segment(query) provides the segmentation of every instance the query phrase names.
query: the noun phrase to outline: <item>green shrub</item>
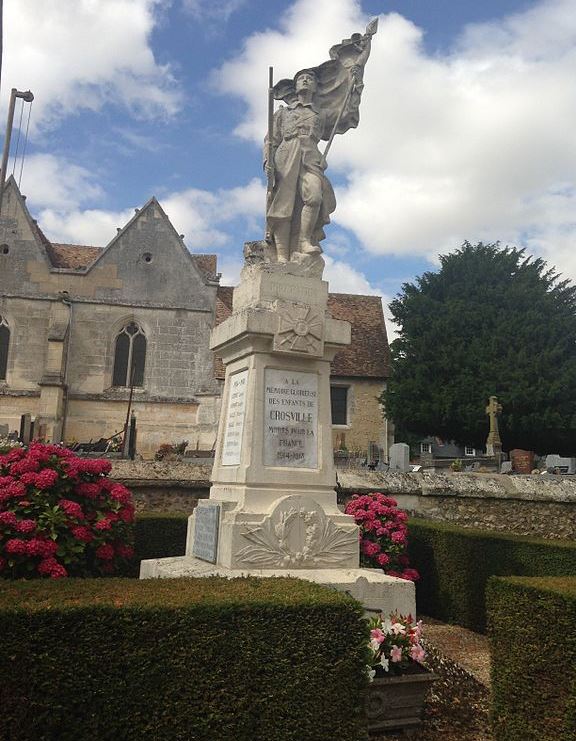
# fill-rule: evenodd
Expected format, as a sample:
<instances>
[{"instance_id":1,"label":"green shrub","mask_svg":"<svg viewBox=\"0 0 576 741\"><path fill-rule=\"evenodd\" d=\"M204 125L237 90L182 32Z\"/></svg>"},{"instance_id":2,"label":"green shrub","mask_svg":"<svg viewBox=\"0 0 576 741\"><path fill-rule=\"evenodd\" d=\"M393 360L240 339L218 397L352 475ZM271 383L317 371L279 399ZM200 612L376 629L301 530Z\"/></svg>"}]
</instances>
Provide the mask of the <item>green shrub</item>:
<instances>
[{"instance_id":1,"label":"green shrub","mask_svg":"<svg viewBox=\"0 0 576 741\"><path fill-rule=\"evenodd\" d=\"M188 516L176 513L138 513L136 517L135 546L135 559L138 563L142 560L184 555L185 551Z\"/></svg>"},{"instance_id":2,"label":"green shrub","mask_svg":"<svg viewBox=\"0 0 576 741\"><path fill-rule=\"evenodd\" d=\"M486 631L485 585L490 576L553 576L576 575L576 544L570 541L548 540L507 535L503 533L461 528L443 523L413 519L409 523L409 553L411 562L422 576L416 587L418 612L451 623L456 623L479 632Z\"/></svg>"},{"instance_id":3,"label":"green shrub","mask_svg":"<svg viewBox=\"0 0 576 741\"><path fill-rule=\"evenodd\" d=\"M492 708L494 733L497 741L572 741L576 736L576 584L576 578L529 578L490 578L487 589L487 598L492 660Z\"/></svg>"},{"instance_id":4,"label":"green shrub","mask_svg":"<svg viewBox=\"0 0 576 741\"><path fill-rule=\"evenodd\" d=\"M92 739L170 741L174 739L248 741L324 741L332 739L355 741L365 738L363 698L367 682L364 670L367 629L361 606L347 595L296 579L208 579L143 580L113 579L7 583L0 586L0 737L11 741Z\"/></svg>"}]
</instances>

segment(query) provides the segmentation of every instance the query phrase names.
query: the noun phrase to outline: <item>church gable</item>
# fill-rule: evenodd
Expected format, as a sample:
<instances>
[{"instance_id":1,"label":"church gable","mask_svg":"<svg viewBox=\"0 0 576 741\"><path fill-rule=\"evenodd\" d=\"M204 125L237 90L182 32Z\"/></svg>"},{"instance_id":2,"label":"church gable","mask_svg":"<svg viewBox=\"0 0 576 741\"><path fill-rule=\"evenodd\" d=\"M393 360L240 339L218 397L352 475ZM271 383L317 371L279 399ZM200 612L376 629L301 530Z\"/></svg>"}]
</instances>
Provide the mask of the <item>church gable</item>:
<instances>
[{"instance_id":1,"label":"church gable","mask_svg":"<svg viewBox=\"0 0 576 741\"><path fill-rule=\"evenodd\" d=\"M34 270L49 271L49 266L45 245L50 243L30 215L25 203L25 198L21 194L12 175L5 185L0 223L0 293L12 293L16 287L29 293L37 292L33 276Z\"/></svg>"},{"instance_id":2,"label":"church gable","mask_svg":"<svg viewBox=\"0 0 576 741\"><path fill-rule=\"evenodd\" d=\"M105 267L115 265L117 278L122 284L122 290L98 289L97 298L106 300L127 302L142 305L164 305L168 307L179 307L212 310L217 282L216 276L209 276L192 257L156 199L152 198L131 220L116 236L88 269L88 275Z\"/></svg>"}]
</instances>

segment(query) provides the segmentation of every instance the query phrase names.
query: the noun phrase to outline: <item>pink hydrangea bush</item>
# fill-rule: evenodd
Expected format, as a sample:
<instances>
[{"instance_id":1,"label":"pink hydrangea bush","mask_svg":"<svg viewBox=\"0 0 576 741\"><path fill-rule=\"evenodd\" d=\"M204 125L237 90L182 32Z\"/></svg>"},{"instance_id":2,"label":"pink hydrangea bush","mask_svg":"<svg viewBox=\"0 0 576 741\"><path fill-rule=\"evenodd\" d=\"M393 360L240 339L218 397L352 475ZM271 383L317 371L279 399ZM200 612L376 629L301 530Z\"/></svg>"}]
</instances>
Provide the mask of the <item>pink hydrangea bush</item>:
<instances>
[{"instance_id":1,"label":"pink hydrangea bush","mask_svg":"<svg viewBox=\"0 0 576 741\"><path fill-rule=\"evenodd\" d=\"M124 569L132 556L134 510L130 490L106 477L111 467L109 460L81 459L68 449L55 445L32 443L28 448L16 447L0 457L0 577L19 578L114 575Z\"/></svg>"},{"instance_id":2,"label":"pink hydrangea bush","mask_svg":"<svg viewBox=\"0 0 576 741\"><path fill-rule=\"evenodd\" d=\"M346 505L345 512L353 516L360 529L360 554L362 566L381 568L386 574L414 581L419 579L419 573L410 567L407 552L407 514L398 508L396 500L381 493L376 492L363 495L354 495Z\"/></svg>"},{"instance_id":3,"label":"pink hydrangea bush","mask_svg":"<svg viewBox=\"0 0 576 741\"><path fill-rule=\"evenodd\" d=\"M426 655L421 643L422 633L422 621L415 622L411 615L403 616L393 612L388 619L383 616L372 618L369 622L370 633L369 648L369 658L367 669L370 681L379 673L391 673L400 674L405 672L412 662L422 662Z\"/></svg>"}]
</instances>

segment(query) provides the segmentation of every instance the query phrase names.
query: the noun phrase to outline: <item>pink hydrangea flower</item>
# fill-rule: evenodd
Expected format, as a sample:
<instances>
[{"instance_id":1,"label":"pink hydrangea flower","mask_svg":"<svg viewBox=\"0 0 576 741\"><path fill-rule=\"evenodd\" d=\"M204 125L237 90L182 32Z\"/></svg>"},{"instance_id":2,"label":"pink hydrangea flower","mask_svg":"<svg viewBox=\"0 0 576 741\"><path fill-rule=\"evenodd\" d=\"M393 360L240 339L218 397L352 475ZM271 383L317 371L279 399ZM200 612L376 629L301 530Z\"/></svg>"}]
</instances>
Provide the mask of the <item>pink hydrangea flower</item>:
<instances>
[{"instance_id":1,"label":"pink hydrangea flower","mask_svg":"<svg viewBox=\"0 0 576 741\"><path fill-rule=\"evenodd\" d=\"M96 555L99 559L107 561L114 559L114 547L110 544L104 544L99 547L96 551Z\"/></svg>"},{"instance_id":2,"label":"pink hydrangea flower","mask_svg":"<svg viewBox=\"0 0 576 741\"><path fill-rule=\"evenodd\" d=\"M35 520L29 519L24 519L17 522L16 527L16 531L23 533L30 533L37 529L37 524Z\"/></svg>"},{"instance_id":3,"label":"pink hydrangea flower","mask_svg":"<svg viewBox=\"0 0 576 741\"><path fill-rule=\"evenodd\" d=\"M58 501L58 506L70 517L77 519L84 519L84 513L80 504L71 500L63 499Z\"/></svg>"}]
</instances>

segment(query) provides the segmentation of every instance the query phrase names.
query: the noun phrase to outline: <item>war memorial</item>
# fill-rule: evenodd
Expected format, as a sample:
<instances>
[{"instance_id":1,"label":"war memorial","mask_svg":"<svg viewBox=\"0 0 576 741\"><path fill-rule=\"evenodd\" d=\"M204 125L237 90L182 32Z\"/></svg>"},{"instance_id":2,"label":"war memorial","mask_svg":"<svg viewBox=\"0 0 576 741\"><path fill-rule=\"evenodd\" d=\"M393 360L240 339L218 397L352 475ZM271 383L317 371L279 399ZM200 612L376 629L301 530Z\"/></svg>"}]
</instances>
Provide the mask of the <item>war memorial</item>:
<instances>
[{"instance_id":1,"label":"war memorial","mask_svg":"<svg viewBox=\"0 0 576 741\"><path fill-rule=\"evenodd\" d=\"M336 134L342 134L358 125L364 70L377 24L374 20L363 34L357 33L330 48L329 60L317 67L301 69L291 78L274 83L270 74L268 134L264 146L264 167L268 179L265 240L245 242L241 282L234 292L232 315L212 331L211 346L222 358L227 372L209 500L201 500L189 519L186 556L142 561L140 578L170 578L184 576L296 576L349 592L369 611L415 613L414 583L359 567L359 535L352 517L339 511L336 500L330 408L330 364L338 350L350 343L350 324L327 315L328 283L322 279L324 266L320 244L336 203L333 188L325 174L328 153ZM274 113L274 100L283 103Z\"/></svg>"}]
</instances>

